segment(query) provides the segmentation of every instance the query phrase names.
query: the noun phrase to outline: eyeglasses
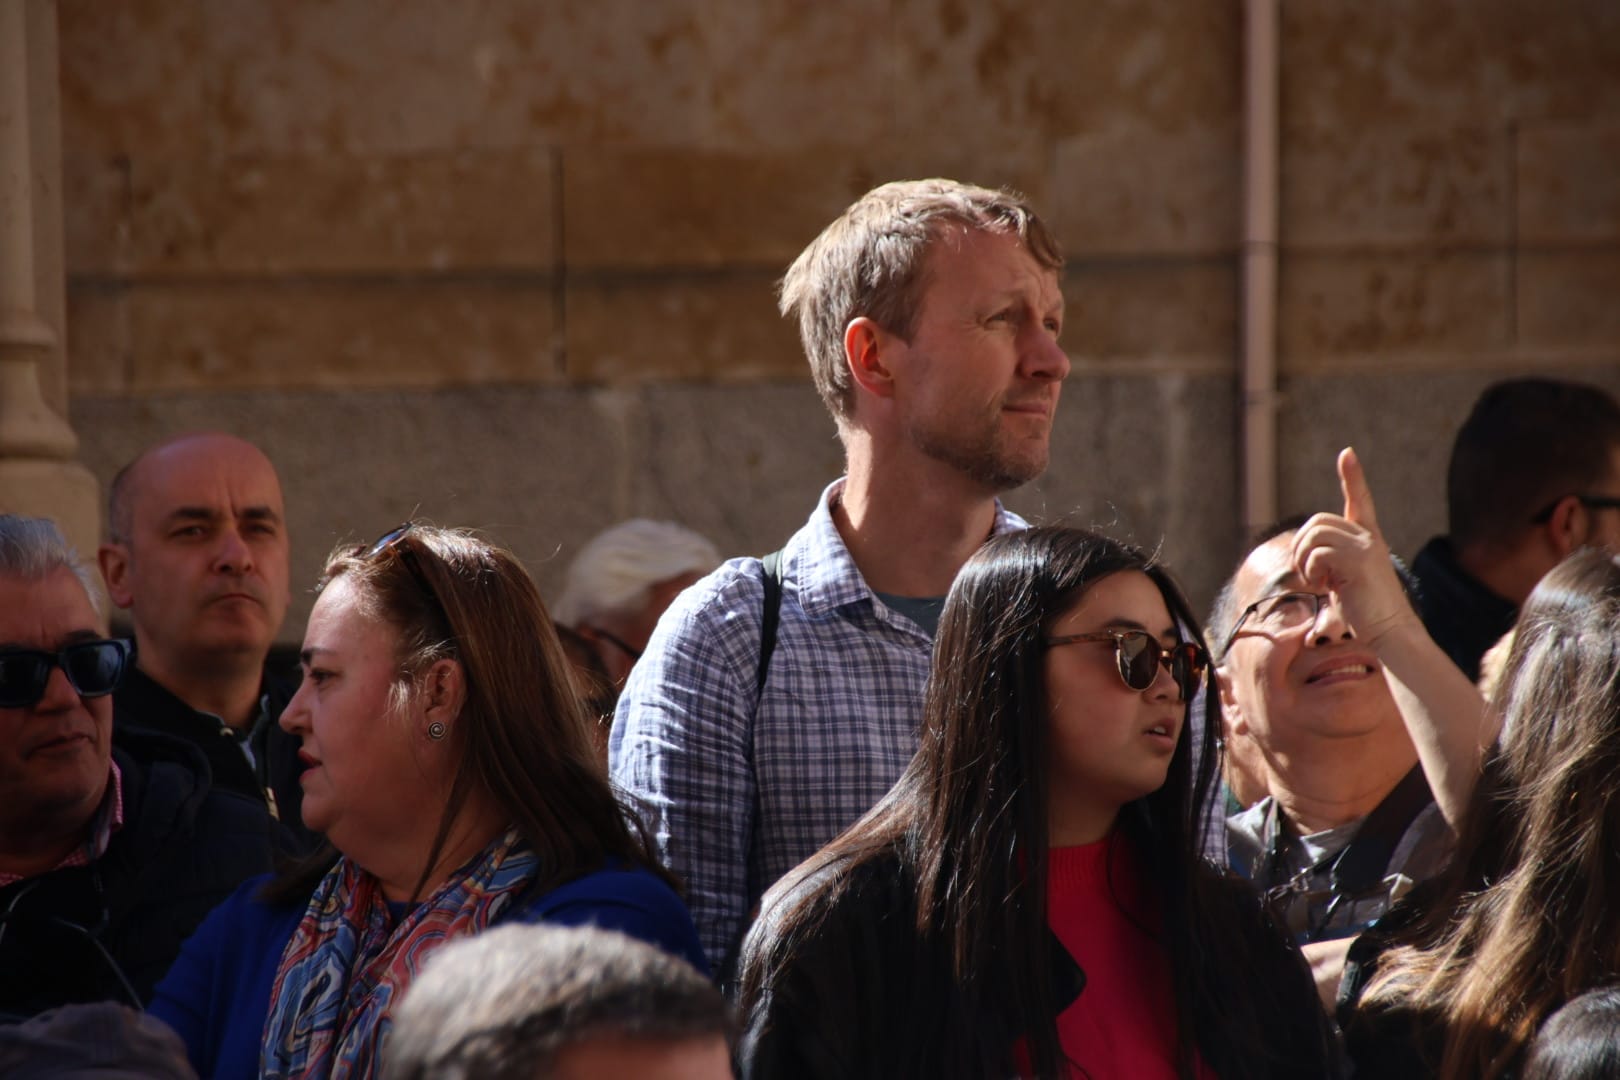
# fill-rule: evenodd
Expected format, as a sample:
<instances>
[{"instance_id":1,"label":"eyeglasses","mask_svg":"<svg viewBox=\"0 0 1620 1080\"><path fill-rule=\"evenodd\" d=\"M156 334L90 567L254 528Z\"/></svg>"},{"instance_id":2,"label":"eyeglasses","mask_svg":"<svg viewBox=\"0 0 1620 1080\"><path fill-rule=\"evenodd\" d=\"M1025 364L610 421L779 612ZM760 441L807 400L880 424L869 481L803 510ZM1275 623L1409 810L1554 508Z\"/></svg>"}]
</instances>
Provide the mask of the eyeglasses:
<instances>
[{"instance_id":1,"label":"eyeglasses","mask_svg":"<svg viewBox=\"0 0 1620 1080\"><path fill-rule=\"evenodd\" d=\"M454 631L449 616L436 591L427 577L411 544L407 542L407 536L414 527L414 522L405 522L383 534L371 547L365 558L374 558L383 553L391 551L397 553L408 572L441 617L447 630Z\"/></svg>"},{"instance_id":2,"label":"eyeglasses","mask_svg":"<svg viewBox=\"0 0 1620 1080\"><path fill-rule=\"evenodd\" d=\"M112 693L121 684L130 654L129 642L122 640L109 639L76 642L54 653L27 649L0 649L0 708L26 708L37 704L44 696L53 668L60 667L73 689L84 699L100 697Z\"/></svg>"},{"instance_id":3,"label":"eyeglasses","mask_svg":"<svg viewBox=\"0 0 1620 1080\"><path fill-rule=\"evenodd\" d=\"M1056 636L1044 639L1044 645L1050 648L1074 643L1097 642L1111 642L1114 648L1117 669L1125 685L1133 691L1146 691L1155 683L1160 665L1167 669L1176 683L1184 700L1189 700L1196 694L1209 663L1208 653L1195 642L1181 642L1169 647L1160 646L1154 636L1144 630L1105 630L1092 633Z\"/></svg>"},{"instance_id":4,"label":"eyeglasses","mask_svg":"<svg viewBox=\"0 0 1620 1080\"><path fill-rule=\"evenodd\" d=\"M1229 650L1240 631L1247 625L1262 632L1282 633L1314 624L1327 597L1325 595L1306 592L1284 592L1257 600L1242 611L1222 646L1221 651L1223 655Z\"/></svg>"},{"instance_id":5,"label":"eyeglasses","mask_svg":"<svg viewBox=\"0 0 1620 1080\"><path fill-rule=\"evenodd\" d=\"M1578 494L1574 496L1583 506L1592 509L1620 509L1620 497ZM1566 496L1560 496L1548 504L1531 519L1531 524L1543 524L1550 520L1558 505Z\"/></svg>"}]
</instances>

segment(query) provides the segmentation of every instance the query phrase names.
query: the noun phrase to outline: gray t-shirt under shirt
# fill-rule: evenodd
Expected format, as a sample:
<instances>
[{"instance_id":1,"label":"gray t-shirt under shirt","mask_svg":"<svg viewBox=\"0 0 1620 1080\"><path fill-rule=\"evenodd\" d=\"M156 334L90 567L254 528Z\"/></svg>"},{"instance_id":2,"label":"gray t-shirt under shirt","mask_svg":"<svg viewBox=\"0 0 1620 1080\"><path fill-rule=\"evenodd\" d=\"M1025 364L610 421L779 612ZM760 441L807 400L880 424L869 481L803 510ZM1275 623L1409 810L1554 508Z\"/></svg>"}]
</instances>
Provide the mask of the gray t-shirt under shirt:
<instances>
[{"instance_id":1,"label":"gray t-shirt under shirt","mask_svg":"<svg viewBox=\"0 0 1620 1080\"><path fill-rule=\"evenodd\" d=\"M927 633L930 638L936 636L938 624L945 601L945 597L932 597L920 598L899 596L883 593L876 593L881 602L887 607L913 621Z\"/></svg>"}]
</instances>

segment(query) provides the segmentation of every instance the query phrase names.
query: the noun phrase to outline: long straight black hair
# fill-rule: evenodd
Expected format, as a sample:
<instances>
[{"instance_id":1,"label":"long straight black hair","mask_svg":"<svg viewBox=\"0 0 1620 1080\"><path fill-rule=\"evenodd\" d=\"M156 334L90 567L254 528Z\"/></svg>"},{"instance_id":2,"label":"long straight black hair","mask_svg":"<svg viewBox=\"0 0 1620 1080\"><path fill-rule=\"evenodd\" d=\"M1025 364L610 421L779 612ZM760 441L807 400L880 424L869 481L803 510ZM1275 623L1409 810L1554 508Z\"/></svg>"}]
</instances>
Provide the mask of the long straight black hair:
<instances>
[{"instance_id":1,"label":"long straight black hair","mask_svg":"<svg viewBox=\"0 0 1620 1080\"><path fill-rule=\"evenodd\" d=\"M750 941L740 996L749 1002L785 968L858 866L872 859L897 856L907 877L916 881L916 933L943 950L960 999L969 1014L955 1027L1024 1037L1036 1076L1063 1075L1064 1059L1056 1027L1057 997L1047 918L1049 710L1045 687L1043 635L1094 583L1119 572L1141 572L1155 582L1172 616L1191 639L1201 641L1197 620L1173 579L1144 552L1096 534L1068 527L1043 527L993 538L963 567L944 606L925 695L918 753L895 787L867 816L772 888ZM1268 1016L1242 982L1250 963L1228 927L1234 892L1202 861L1202 818L1215 790L1218 763L1216 699L1206 675L1203 723L1185 725L1161 788L1124 806L1115 828L1131 846L1162 913L1161 933L1173 968L1180 1075L1192 1077L1199 1054L1211 1064L1241 1062L1235 1069L1265 1077ZM1011 1042L980 1048L979 1059L1011 1069ZM825 884L813 890L802 887L812 877Z\"/></svg>"}]
</instances>

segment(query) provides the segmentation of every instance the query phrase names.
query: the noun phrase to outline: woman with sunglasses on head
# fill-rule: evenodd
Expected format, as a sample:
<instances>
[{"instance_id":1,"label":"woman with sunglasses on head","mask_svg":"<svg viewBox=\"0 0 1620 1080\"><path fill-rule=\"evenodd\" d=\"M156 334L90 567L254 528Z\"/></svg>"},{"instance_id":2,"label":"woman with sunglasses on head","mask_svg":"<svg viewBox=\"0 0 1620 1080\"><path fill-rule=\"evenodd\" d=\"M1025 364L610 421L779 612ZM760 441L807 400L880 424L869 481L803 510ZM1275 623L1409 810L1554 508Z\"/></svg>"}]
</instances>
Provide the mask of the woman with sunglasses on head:
<instances>
[{"instance_id":1,"label":"woman with sunglasses on head","mask_svg":"<svg viewBox=\"0 0 1620 1080\"><path fill-rule=\"evenodd\" d=\"M304 681L280 721L302 740L303 820L325 834L333 850L315 865L259 888L246 887L209 917L160 988L153 1012L179 1030L200 1074L215 1077L375 1076L392 1008L439 944L503 921L590 923L631 934L705 967L691 919L608 785L552 623L530 578L510 553L462 533L406 524L367 548L341 549L326 563L303 645Z\"/></svg>"},{"instance_id":2,"label":"woman with sunglasses on head","mask_svg":"<svg viewBox=\"0 0 1620 1080\"><path fill-rule=\"evenodd\" d=\"M992 539L965 565L946 600L925 697L919 753L892 791L863 819L772 888L744 945L740 998L746 1025L739 1051L744 1077L812 1076L1049 1077L1325 1077L1333 1074L1331 1042L1304 963L1246 885L1223 876L1199 857L1199 828L1218 766L1212 715L1199 747L1190 738L1190 705L1209 673L1193 614L1166 572L1137 550L1079 529L1039 528Z\"/></svg>"}]
</instances>

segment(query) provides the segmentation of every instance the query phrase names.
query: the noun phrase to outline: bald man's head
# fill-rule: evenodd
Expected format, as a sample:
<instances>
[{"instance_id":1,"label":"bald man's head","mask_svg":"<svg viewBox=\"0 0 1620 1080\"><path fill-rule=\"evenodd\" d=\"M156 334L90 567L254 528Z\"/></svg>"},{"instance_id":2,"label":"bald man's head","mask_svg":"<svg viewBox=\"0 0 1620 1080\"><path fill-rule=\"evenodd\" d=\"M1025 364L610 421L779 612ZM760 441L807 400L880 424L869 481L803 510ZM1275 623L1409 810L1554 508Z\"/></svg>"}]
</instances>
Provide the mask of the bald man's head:
<instances>
[{"instance_id":1,"label":"bald man's head","mask_svg":"<svg viewBox=\"0 0 1620 1080\"><path fill-rule=\"evenodd\" d=\"M100 549L101 565L113 603L128 610L135 627L141 666L153 673L171 672L184 682L184 673L202 665L261 666L288 608L288 544L280 482L270 461L255 445L225 433L202 433L179 436L150 448L119 472L110 491L109 519L112 539Z\"/></svg>"}]
</instances>

